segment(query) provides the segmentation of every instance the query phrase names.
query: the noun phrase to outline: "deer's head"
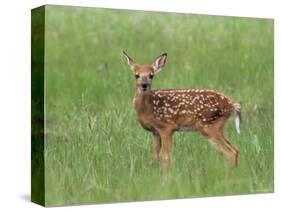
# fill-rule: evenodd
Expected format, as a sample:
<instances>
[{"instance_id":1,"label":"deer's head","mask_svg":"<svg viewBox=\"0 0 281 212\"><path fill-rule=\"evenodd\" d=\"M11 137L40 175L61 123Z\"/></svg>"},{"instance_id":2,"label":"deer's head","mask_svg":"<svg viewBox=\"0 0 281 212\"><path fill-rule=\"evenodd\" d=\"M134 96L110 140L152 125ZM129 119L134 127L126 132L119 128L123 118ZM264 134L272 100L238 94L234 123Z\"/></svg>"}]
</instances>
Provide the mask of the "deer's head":
<instances>
[{"instance_id":1,"label":"deer's head","mask_svg":"<svg viewBox=\"0 0 281 212\"><path fill-rule=\"evenodd\" d=\"M154 75L161 71L161 70L165 65L166 60L167 56L167 53L165 53L156 58L152 64L150 65L143 65L135 63L134 60L123 51L123 53L131 70L132 70L135 76L135 82L138 92L144 93L150 90L152 82Z\"/></svg>"}]
</instances>

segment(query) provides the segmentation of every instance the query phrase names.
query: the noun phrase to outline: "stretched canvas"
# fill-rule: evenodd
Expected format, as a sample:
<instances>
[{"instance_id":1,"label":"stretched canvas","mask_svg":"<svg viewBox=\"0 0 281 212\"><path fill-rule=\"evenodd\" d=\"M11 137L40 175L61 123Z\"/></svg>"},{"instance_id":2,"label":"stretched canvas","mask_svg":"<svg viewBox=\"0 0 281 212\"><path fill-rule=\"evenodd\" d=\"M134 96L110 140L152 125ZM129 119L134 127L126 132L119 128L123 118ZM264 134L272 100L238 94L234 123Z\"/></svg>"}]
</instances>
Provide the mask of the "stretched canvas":
<instances>
[{"instance_id":1,"label":"stretched canvas","mask_svg":"<svg viewBox=\"0 0 281 212\"><path fill-rule=\"evenodd\" d=\"M274 23L272 19L219 16L157 12L47 5L32 10L32 118L32 149L31 153L32 177L31 197L33 202L46 206L54 206L153 200L262 193L274 191L274 38Z\"/></svg>"}]
</instances>

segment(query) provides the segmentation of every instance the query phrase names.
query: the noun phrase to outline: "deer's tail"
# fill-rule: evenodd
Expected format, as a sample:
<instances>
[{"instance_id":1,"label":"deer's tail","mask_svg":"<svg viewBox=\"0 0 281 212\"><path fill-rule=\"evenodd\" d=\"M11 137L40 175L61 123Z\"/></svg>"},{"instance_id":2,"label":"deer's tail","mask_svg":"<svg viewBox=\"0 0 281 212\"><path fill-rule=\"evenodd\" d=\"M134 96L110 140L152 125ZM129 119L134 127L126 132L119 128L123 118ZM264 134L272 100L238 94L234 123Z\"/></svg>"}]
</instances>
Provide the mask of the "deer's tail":
<instances>
[{"instance_id":1,"label":"deer's tail","mask_svg":"<svg viewBox=\"0 0 281 212\"><path fill-rule=\"evenodd\" d=\"M238 103L234 103L233 105L233 109L235 121L235 125L237 133L240 134L240 130L241 116L241 105Z\"/></svg>"}]
</instances>

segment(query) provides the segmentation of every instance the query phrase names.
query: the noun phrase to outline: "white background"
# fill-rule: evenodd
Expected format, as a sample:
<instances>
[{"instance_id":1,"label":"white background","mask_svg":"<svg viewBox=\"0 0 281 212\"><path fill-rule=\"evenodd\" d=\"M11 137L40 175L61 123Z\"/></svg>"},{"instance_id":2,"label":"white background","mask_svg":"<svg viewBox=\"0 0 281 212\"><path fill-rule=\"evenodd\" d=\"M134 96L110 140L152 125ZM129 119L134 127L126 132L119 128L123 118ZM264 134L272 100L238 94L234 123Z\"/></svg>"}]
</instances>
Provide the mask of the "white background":
<instances>
[{"instance_id":1,"label":"white background","mask_svg":"<svg viewBox=\"0 0 281 212\"><path fill-rule=\"evenodd\" d=\"M280 134L281 130L279 122L280 118L280 67L281 12L281 8L278 4L278 0L252 0L211 0L207 1L199 0L165 0L111 0L73 1L62 0L52 1L32 0L24 1L6 0L1 2L0 9L0 100L0 211L21 210L27 211L44 210L41 206L37 206L29 201L30 197L30 9L47 3L73 5L119 8L149 10L171 11L193 13L255 17L274 18L275 22L275 194L266 194L207 198L159 201L114 204L79 206L52 208L48 210L71 211L133 211L155 210L204 211L235 211L239 210L262 211L276 211L281 202L280 171Z\"/></svg>"}]
</instances>

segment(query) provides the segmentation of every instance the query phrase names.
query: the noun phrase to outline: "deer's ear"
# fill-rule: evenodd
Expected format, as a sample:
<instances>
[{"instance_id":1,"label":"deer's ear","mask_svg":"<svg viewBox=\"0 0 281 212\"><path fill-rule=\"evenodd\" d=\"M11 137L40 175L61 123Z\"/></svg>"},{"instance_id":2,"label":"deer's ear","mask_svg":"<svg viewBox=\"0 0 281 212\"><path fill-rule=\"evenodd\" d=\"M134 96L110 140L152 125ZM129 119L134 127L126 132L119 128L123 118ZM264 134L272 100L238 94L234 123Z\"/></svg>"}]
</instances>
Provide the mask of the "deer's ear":
<instances>
[{"instance_id":1,"label":"deer's ear","mask_svg":"<svg viewBox=\"0 0 281 212\"><path fill-rule=\"evenodd\" d=\"M156 58L153 64L152 63L153 70L154 68L154 73L158 73L165 65L167 56L167 53L165 53Z\"/></svg>"},{"instance_id":2,"label":"deer's ear","mask_svg":"<svg viewBox=\"0 0 281 212\"><path fill-rule=\"evenodd\" d=\"M127 62L131 69L134 70L134 65L135 63L133 59L129 56L128 55L124 50L123 53L123 54L126 59Z\"/></svg>"}]
</instances>

